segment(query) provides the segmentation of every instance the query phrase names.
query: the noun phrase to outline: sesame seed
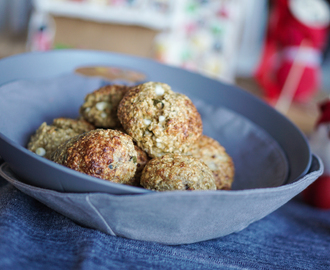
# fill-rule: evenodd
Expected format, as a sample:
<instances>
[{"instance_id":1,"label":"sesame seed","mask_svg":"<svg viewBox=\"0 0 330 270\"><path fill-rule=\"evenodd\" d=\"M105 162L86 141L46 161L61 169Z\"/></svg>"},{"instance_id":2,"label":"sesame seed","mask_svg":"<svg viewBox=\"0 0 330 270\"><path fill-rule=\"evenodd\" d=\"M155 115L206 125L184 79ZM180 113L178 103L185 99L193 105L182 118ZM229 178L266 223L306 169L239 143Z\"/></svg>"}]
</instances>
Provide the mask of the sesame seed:
<instances>
[{"instance_id":1,"label":"sesame seed","mask_svg":"<svg viewBox=\"0 0 330 270\"><path fill-rule=\"evenodd\" d=\"M223 155L218 155L216 156L219 160L223 161L227 161L227 157Z\"/></svg>"},{"instance_id":2,"label":"sesame seed","mask_svg":"<svg viewBox=\"0 0 330 270\"><path fill-rule=\"evenodd\" d=\"M163 95L165 91L161 85L156 85L155 90L156 95Z\"/></svg>"},{"instance_id":3,"label":"sesame seed","mask_svg":"<svg viewBox=\"0 0 330 270\"><path fill-rule=\"evenodd\" d=\"M210 169L213 170L218 170L219 169L217 165L213 163L209 163L207 164Z\"/></svg>"},{"instance_id":4,"label":"sesame seed","mask_svg":"<svg viewBox=\"0 0 330 270\"><path fill-rule=\"evenodd\" d=\"M150 125L151 124L151 120L147 119L144 119L144 123L147 125Z\"/></svg>"},{"instance_id":5,"label":"sesame seed","mask_svg":"<svg viewBox=\"0 0 330 270\"><path fill-rule=\"evenodd\" d=\"M44 156L46 154L46 150L44 148L40 147L38 148L37 148L35 153L40 156Z\"/></svg>"},{"instance_id":6,"label":"sesame seed","mask_svg":"<svg viewBox=\"0 0 330 270\"><path fill-rule=\"evenodd\" d=\"M161 122L165 121L165 116L161 116L163 115L159 116L159 122Z\"/></svg>"},{"instance_id":7,"label":"sesame seed","mask_svg":"<svg viewBox=\"0 0 330 270\"><path fill-rule=\"evenodd\" d=\"M108 102L101 101L103 102L99 102L95 105L96 107L99 111L102 111L109 105Z\"/></svg>"}]
</instances>

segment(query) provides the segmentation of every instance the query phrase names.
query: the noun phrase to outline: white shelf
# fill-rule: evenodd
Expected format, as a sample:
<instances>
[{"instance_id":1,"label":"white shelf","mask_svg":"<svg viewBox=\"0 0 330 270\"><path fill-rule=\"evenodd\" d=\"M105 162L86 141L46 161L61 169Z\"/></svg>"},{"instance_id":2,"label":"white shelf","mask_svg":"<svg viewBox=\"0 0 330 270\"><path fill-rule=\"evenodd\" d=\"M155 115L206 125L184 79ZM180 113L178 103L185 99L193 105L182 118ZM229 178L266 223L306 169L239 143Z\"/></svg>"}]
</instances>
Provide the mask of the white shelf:
<instances>
[{"instance_id":1,"label":"white shelf","mask_svg":"<svg viewBox=\"0 0 330 270\"><path fill-rule=\"evenodd\" d=\"M46 12L54 15L90 20L105 23L115 23L129 25L137 25L146 27L157 30L163 30L169 28L171 25L171 16L168 14L162 14L146 9L131 8L131 9L121 7L103 6L87 2L53 1L55 0L34 0L34 5L37 11Z\"/></svg>"}]
</instances>

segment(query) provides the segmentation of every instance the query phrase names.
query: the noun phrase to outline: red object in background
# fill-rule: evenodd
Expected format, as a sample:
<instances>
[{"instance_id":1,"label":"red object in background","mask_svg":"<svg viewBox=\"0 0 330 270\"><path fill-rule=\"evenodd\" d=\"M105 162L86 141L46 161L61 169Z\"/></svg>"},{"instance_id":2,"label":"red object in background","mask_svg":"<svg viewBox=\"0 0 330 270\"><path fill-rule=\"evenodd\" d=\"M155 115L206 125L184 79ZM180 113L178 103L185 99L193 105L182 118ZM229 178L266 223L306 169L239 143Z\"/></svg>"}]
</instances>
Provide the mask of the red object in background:
<instances>
[{"instance_id":1,"label":"red object in background","mask_svg":"<svg viewBox=\"0 0 330 270\"><path fill-rule=\"evenodd\" d=\"M319 111L320 109L321 114L318 119L316 124L316 128L321 125L324 124L330 123L330 100L326 100L326 101L320 104L319 107ZM329 135L330 137L330 134Z\"/></svg>"},{"instance_id":2,"label":"red object in background","mask_svg":"<svg viewBox=\"0 0 330 270\"><path fill-rule=\"evenodd\" d=\"M303 23L292 13L292 4L290 8L290 0L271 0L272 5L266 40L264 46L264 50L261 61L255 75L256 79L264 90L266 99L272 102L276 102L280 95L298 52L299 47L303 42L308 45L303 47L303 52L297 60L299 64L304 66L303 72L297 87L294 91L293 100L304 103L308 102L319 88L320 84L320 71L321 53L324 48L327 39L328 23L324 25L316 25L311 26Z\"/></svg>"},{"instance_id":3,"label":"red object in background","mask_svg":"<svg viewBox=\"0 0 330 270\"><path fill-rule=\"evenodd\" d=\"M311 134L309 142L311 147L312 152L317 155L322 159L324 166L324 171L323 175L316 180L302 192L303 198L307 203L313 206L323 209L330 209L330 98L318 106L319 107L321 114L316 124L315 131Z\"/></svg>"},{"instance_id":4,"label":"red object in background","mask_svg":"<svg viewBox=\"0 0 330 270\"><path fill-rule=\"evenodd\" d=\"M318 208L325 209L330 209L330 176L328 176L324 175L320 177L308 187L304 190L302 194L305 201L306 202L311 205Z\"/></svg>"}]
</instances>

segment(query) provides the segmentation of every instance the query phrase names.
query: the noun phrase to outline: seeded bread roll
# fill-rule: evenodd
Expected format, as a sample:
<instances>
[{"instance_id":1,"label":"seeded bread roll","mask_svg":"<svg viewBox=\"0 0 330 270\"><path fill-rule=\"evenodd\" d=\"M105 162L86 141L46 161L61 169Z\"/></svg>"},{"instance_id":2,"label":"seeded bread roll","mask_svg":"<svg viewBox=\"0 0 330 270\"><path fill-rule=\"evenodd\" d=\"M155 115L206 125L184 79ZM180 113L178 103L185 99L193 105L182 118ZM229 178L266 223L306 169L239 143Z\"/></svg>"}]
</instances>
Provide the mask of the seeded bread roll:
<instances>
[{"instance_id":1,"label":"seeded bread roll","mask_svg":"<svg viewBox=\"0 0 330 270\"><path fill-rule=\"evenodd\" d=\"M140 186L140 180L141 174L143 169L146 164L150 159L147 154L147 153L137 146L135 142L134 141L135 147L135 149L137 153L137 167L136 172L134 178L135 179L133 185L136 186ZM119 127L115 129L118 130L126 134L127 134L125 131L122 127Z\"/></svg>"},{"instance_id":2,"label":"seeded bread roll","mask_svg":"<svg viewBox=\"0 0 330 270\"><path fill-rule=\"evenodd\" d=\"M169 153L180 154L185 153L190 147L202 134L202 120L196 108L189 98L185 95L173 92L167 84L155 82L149 82L137 86L130 89L121 101L118 107L118 117L124 129L136 142L138 146L146 152L151 157L159 157Z\"/></svg>"},{"instance_id":3,"label":"seeded bread roll","mask_svg":"<svg viewBox=\"0 0 330 270\"><path fill-rule=\"evenodd\" d=\"M39 127L34 135L32 135L28 144L27 148L31 151L35 153L48 159L50 159L51 154L56 150L59 145L73 137L80 134L94 129L94 126L82 119L58 118L53 120L53 124L49 125L45 122Z\"/></svg>"},{"instance_id":4,"label":"seeded bread roll","mask_svg":"<svg viewBox=\"0 0 330 270\"><path fill-rule=\"evenodd\" d=\"M234 164L232 159L227 153L224 147L220 145L217 141L207 136L202 135L199 140L195 143L187 153L187 154L199 159L205 163L211 170L214 176L216 185L218 190L222 189L226 190L230 190L234 179Z\"/></svg>"},{"instance_id":5,"label":"seeded bread roll","mask_svg":"<svg viewBox=\"0 0 330 270\"><path fill-rule=\"evenodd\" d=\"M211 171L204 163L191 156L169 154L155 159L153 159L148 162L143 170L140 183L143 187L151 190L160 191L183 190L216 190L215 180Z\"/></svg>"},{"instance_id":6,"label":"seeded bread roll","mask_svg":"<svg viewBox=\"0 0 330 270\"><path fill-rule=\"evenodd\" d=\"M91 123L97 127L108 128L114 128L120 125L117 115L117 108L119 103L129 88L128 86L120 85L107 85L93 92L88 94L85 98L85 102L80 109L80 113L84 118L86 120Z\"/></svg>"},{"instance_id":7,"label":"seeded bread roll","mask_svg":"<svg viewBox=\"0 0 330 270\"><path fill-rule=\"evenodd\" d=\"M59 147L51 156L51 160L72 169L95 177L107 180L112 182L131 185L133 184L137 161L137 154L131 137L119 131L110 129L106 130L101 129L97 129L74 137Z\"/></svg>"}]
</instances>

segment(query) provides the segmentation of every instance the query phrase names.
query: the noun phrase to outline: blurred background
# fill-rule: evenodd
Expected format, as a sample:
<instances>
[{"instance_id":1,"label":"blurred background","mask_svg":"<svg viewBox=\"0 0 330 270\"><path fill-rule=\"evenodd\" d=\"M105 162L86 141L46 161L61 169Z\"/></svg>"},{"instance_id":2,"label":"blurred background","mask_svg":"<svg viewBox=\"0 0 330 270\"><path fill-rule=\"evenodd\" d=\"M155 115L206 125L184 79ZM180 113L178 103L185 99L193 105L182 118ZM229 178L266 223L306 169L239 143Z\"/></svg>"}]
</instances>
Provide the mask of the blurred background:
<instances>
[{"instance_id":1,"label":"blurred background","mask_svg":"<svg viewBox=\"0 0 330 270\"><path fill-rule=\"evenodd\" d=\"M117 52L151 58L167 64L182 67L231 84L235 84L263 99L288 117L307 135L312 132L319 114L319 103L327 99L330 91L330 71L329 41L328 37L330 17L329 1L323 0L137 0L0 0L0 58L6 57L29 51L41 51L65 49L90 49Z\"/></svg>"}]
</instances>

